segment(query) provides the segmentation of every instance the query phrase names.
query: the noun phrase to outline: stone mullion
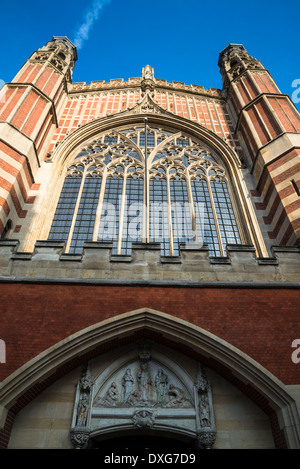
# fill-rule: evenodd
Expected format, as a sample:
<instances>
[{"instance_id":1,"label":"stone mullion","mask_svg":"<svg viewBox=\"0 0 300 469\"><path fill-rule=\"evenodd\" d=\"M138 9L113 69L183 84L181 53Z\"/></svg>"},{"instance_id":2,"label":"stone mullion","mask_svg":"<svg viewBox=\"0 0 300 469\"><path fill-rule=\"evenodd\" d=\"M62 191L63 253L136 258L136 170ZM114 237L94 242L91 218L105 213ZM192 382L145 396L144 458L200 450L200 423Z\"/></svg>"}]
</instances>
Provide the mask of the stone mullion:
<instances>
[{"instance_id":1,"label":"stone mullion","mask_svg":"<svg viewBox=\"0 0 300 469\"><path fill-rule=\"evenodd\" d=\"M143 203L144 207L143 208L143 243L148 243L150 239L150 235L149 228L150 223L149 216L150 218L149 201L149 194L150 186L149 182L150 176L148 165L147 166L147 173L146 170L146 164L144 167L144 186ZM147 201L146 199L147 196Z\"/></svg>"},{"instance_id":2,"label":"stone mullion","mask_svg":"<svg viewBox=\"0 0 300 469\"><path fill-rule=\"evenodd\" d=\"M221 255L223 257L225 256L221 234L219 224L216 211L214 199L211 187L210 179L211 178L207 177L207 184L209 192L213 213L217 235L218 238Z\"/></svg>"},{"instance_id":3,"label":"stone mullion","mask_svg":"<svg viewBox=\"0 0 300 469\"><path fill-rule=\"evenodd\" d=\"M80 202L86 177L87 169L85 165L84 170L82 177L82 180L78 194L76 203L73 216L71 225L67 242L65 252L68 253L70 248L71 243L75 225L79 207Z\"/></svg>"},{"instance_id":4,"label":"stone mullion","mask_svg":"<svg viewBox=\"0 0 300 469\"><path fill-rule=\"evenodd\" d=\"M170 192L170 179L169 168L165 168L167 169L166 174L167 194L168 214L168 223L169 233L170 251L170 255L174 257L174 249L173 236L172 217L171 195Z\"/></svg>"},{"instance_id":5,"label":"stone mullion","mask_svg":"<svg viewBox=\"0 0 300 469\"><path fill-rule=\"evenodd\" d=\"M100 227L100 223L104 198L106 185L107 175L108 170L105 166L102 176L101 187L98 202L96 214L94 227L92 241L95 242L98 240L99 229Z\"/></svg>"},{"instance_id":6,"label":"stone mullion","mask_svg":"<svg viewBox=\"0 0 300 469\"><path fill-rule=\"evenodd\" d=\"M120 255L121 253L122 243L122 239L124 220L124 214L126 199L126 192L127 172L127 166L125 166L124 171L123 180L122 197L120 210L119 215L119 230L118 237L117 250L117 254Z\"/></svg>"},{"instance_id":7,"label":"stone mullion","mask_svg":"<svg viewBox=\"0 0 300 469\"><path fill-rule=\"evenodd\" d=\"M187 168L185 175L186 173L186 178L187 188L189 203L190 213L192 222L193 242L197 244L199 243L197 230L195 213L193 196L192 191L190 175L189 171Z\"/></svg>"}]
</instances>

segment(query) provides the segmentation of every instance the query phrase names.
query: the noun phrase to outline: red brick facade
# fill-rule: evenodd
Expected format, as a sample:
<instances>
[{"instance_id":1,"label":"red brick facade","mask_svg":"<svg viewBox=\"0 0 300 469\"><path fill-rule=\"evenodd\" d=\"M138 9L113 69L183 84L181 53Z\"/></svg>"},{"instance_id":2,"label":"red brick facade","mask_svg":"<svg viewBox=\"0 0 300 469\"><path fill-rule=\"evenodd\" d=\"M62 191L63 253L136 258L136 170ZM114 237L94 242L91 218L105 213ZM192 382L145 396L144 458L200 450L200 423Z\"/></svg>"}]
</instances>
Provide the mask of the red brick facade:
<instances>
[{"instance_id":1,"label":"red brick facade","mask_svg":"<svg viewBox=\"0 0 300 469\"><path fill-rule=\"evenodd\" d=\"M222 338L256 360L286 384L297 384L299 377L299 365L293 363L291 359L292 350L291 345L297 333L300 293L298 289L228 288L182 288L123 286L109 286L20 284L1 284L1 296L4 314L1 326L2 335L6 338L7 352L7 364L0 368L2 379L44 350L80 330L117 315L146 307L172 315L192 323ZM289 307L288 317L285 315L287 294ZM16 318L16 311L22 311L21 315Z\"/></svg>"},{"instance_id":2,"label":"red brick facade","mask_svg":"<svg viewBox=\"0 0 300 469\"><path fill-rule=\"evenodd\" d=\"M299 278L295 277L293 285L289 282L267 287L260 279L244 286L235 281L224 286L216 283L210 286L142 286L137 284L101 285L58 281L40 282L36 280L17 281L6 272L0 282L1 312L0 336L6 343L6 363L0 365L0 380L5 380L41 353L68 337L104 320L142 308L149 308L186 321L221 339L250 357L285 385L299 385L299 364L292 362L292 343L299 335L299 305L300 301ZM220 65L226 93L215 89L205 90L200 86L156 79L155 102L164 111L197 125L226 144L254 180L254 185L249 192L249 197L261 221L261 233L278 245L297 246L300 238L300 199L296 189L300 187L300 117L289 97L281 94L269 73L239 45L230 45L220 55ZM12 82L5 87L0 112L0 232L4 232L8 221L12 221L12 231L8 238L26 237L28 212L34 221L36 197L44 187L35 178L43 164L51 159L57 148L82 126L123 112L136 106L142 98L141 79L113 80L109 82L71 83L71 72L77 57L74 48L66 38L57 38L34 54L25 64ZM254 385L242 382L228 369L211 358L199 357L205 362L236 385L269 415L277 448L288 446L274 409L263 394L258 392ZM88 354L79 358L74 357L60 369L25 392L8 412L5 426L1 431L0 446L7 447L14 418L18 411L51 383L88 358ZM91 356L134 339L132 335L117 343L117 339L99 349L90 350ZM169 343L191 356L196 352L180 343ZM155 338L163 343L164 337L158 334ZM60 55L56 48L57 42L61 47Z\"/></svg>"}]
</instances>

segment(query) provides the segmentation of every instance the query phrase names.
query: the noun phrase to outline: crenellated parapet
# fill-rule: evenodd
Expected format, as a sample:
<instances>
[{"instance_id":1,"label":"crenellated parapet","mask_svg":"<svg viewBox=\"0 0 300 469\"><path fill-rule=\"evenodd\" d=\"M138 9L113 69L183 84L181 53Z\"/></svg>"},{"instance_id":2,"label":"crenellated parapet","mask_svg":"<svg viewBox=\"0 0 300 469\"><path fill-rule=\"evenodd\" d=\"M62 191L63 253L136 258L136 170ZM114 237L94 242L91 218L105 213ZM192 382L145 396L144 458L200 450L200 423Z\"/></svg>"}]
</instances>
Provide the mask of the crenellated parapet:
<instances>
[{"instance_id":1,"label":"crenellated parapet","mask_svg":"<svg viewBox=\"0 0 300 469\"><path fill-rule=\"evenodd\" d=\"M81 92L82 93L92 93L96 91L100 91L112 89L123 88L141 87L143 79L142 77L137 77L133 78L129 78L125 82L123 78L119 79L111 79L108 83L103 80L97 81L91 81L89 85L85 82L76 82L69 85L68 91L70 95ZM194 93L222 99L223 95L221 89L213 88L206 89L202 86L194 84L188 85L183 82L174 81L170 82L164 79L155 78L155 88L163 88L171 90L176 90L190 93Z\"/></svg>"},{"instance_id":2,"label":"crenellated parapet","mask_svg":"<svg viewBox=\"0 0 300 469\"><path fill-rule=\"evenodd\" d=\"M131 255L112 255L112 246L106 243L90 242L85 243L83 253L79 255L65 253L65 246L64 242L44 241L36 242L33 252L18 252L18 241L10 240L0 241L0 276L3 281L36 281L41 282L50 280L63 282L74 281L91 283L118 284L118 283L160 285L208 286L213 287L236 285L251 287L262 285L266 287L282 286L299 288L300 268L300 248L273 246L271 258L257 258L254 246L236 245L228 245L226 257L210 257L206 246L199 248L191 246L182 246L179 255L175 257L162 257L160 243L134 244Z\"/></svg>"}]
</instances>

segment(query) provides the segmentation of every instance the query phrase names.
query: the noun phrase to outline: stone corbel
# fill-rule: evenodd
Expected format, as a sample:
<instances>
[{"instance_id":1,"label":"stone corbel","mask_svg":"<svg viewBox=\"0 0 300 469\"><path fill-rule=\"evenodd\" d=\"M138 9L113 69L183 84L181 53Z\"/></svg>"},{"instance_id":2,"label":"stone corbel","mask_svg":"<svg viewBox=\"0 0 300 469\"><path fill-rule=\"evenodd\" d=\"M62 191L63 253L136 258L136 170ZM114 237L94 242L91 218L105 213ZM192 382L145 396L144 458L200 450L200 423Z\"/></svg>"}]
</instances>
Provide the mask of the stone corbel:
<instances>
[{"instance_id":1,"label":"stone corbel","mask_svg":"<svg viewBox=\"0 0 300 469\"><path fill-rule=\"evenodd\" d=\"M87 447L89 439L90 432L91 432L90 428L85 427L75 427L71 429L70 434L71 441L75 449L84 449Z\"/></svg>"},{"instance_id":2,"label":"stone corbel","mask_svg":"<svg viewBox=\"0 0 300 469\"><path fill-rule=\"evenodd\" d=\"M215 442L216 438L216 432L214 431L201 431L197 432L197 445L198 449L211 449L213 446Z\"/></svg>"}]
</instances>

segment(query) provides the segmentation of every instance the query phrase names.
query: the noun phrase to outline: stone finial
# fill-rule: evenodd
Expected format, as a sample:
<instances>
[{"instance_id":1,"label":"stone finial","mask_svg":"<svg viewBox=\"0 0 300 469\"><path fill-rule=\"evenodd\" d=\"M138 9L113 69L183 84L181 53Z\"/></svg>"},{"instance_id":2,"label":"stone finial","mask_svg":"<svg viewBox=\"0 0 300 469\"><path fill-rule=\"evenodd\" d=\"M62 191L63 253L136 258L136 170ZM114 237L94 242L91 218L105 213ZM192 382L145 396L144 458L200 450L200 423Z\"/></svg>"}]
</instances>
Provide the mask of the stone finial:
<instances>
[{"instance_id":1,"label":"stone finial","mask_svg":"<svg viewBox=\"0 0 300 469\"><path fill-rule=\"evenodd\" d=\"M154 96L155 81L154 74L154 70L150 65L146 65L142 70L142 76L141 87L143 92L142 96L146 94L150 94L153 98Z\"/></svg>"},{"instance_id":2,"label":"stone finial","mask_svg":"<svg viewBox=\"0 0 300 469\"><path fill-rule=\"evenodd\" d=\"M150 80L154 81L154 67L153 69L150 65L146 65L142 70L142 79L145 80Z\"/></svg>"}]
</instances>

